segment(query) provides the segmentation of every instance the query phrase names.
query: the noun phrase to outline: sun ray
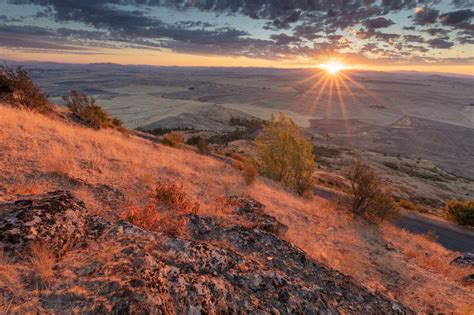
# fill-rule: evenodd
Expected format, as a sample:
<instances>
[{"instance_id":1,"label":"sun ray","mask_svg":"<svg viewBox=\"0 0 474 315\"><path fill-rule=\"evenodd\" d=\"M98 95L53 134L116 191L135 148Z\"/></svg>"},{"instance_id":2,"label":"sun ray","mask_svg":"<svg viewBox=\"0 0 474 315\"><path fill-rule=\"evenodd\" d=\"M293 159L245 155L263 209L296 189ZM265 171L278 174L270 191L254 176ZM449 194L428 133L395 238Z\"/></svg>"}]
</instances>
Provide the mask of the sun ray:
<instances>
[{"instance_id":1,"label":"sun ray","mask_svg":"<svg viewBox=\"0 0 474 315\"><path fill-rule=\"evenodd\" d=\"M325 78L329 76L327 73L325 74L323 74L319 80L314 84L306 91L300 96L302 97L306 97L306 94L308 94L315 90L321 84Z\"/></svg>"},{"instance_id":2,"label":"sun ray","mask_svg":"<svg viewBox=\"0 0 474 315\"><path fill-rule=\"evenodd\" d=\"M367 89L361 84L354 80L348 75L344 73L341 73L341 74L344 78L345 79L356 86L362 90L365 94L374 98L378 98L374 94Z\"/></svg>"},{"instance_id":3,"label":"sun ray","mask_svg":"<svg viewBox=\"0 0 474 315\"><path fill-rule=\"evenodd\" d=\"M331 117L332 113L333 100L333 96L334 90L333 91L335 75L332 76L330 78L329 93L328 106L326 110L326 115L327 117Z\"/></svg>"},{"instance_id":4,"label":"sun ray","mask_svg":"<svg viewBox=\"0 0 474 315\"><path fill-rule=\"evenodd\" d=\"M350 123L349 122L345 104L344 100L339 83L343 84L344 82L342 78L338 76L336 80L336 89L339 99L339 106L340 110L343 120L344 127L347 133L351 133ZM348 141L351 141L350 137Z\"/></svg>"},{"instance_id":5,"label":"sun ray","mask_svg":"<svg viewBox=\"0 0 474 315\"><path fill-rule=\"evenodd\" d=\"M328 80L329 76L328 74L324 74L319 80L316 84L313 85L308 93L314 91L320 84L324 84L323 85L320 90L320 91L324 89L325 83ZM309 111L312 114L314 114L316 110L317 105L318 105L319 98L314 98L310 106ZM306 98L304 94L302 99Z\"/></svg>"}]
</instances>

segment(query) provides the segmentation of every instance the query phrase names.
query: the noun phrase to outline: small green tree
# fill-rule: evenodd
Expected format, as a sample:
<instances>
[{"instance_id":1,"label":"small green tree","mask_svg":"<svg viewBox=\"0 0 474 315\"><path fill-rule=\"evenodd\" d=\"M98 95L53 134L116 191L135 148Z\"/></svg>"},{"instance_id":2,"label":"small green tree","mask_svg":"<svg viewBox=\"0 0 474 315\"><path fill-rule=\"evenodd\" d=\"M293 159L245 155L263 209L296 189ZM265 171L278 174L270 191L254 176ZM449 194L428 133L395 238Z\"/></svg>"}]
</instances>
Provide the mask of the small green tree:
<instances>
[{"instance_id":1,"label":"small green tree","mask_svg":"<svg viewBox=\"0 0 474 315\"><path fill-rule=\"evenodd\" d=\"M376 174L374 170L363 164L359 159L353 163L348 175L351 185L349 199L351 210L356 215L365 217L370 220L375 219L375 218L392 220L398 215L398 209L395 204L389 191L383 188L383 184Z\"/></svg>"},{"instance_id":2,"label":"small green tree","mask_svg":"<svg viewBox=\"0 0 474 315\"><path fill-rule=\"evenodd\" d=\"M20 66L14 67L9 67L4 65L0 65L0 99L2 99L12 106L35 110L41 112L49 112L52 108L46 96L32 80L27 70Z\"/></svg>"},{"instance_id":3,"label":"small green tree","mask_svg":"<svg viewBox=\"0 0 474 315\"><path fill-rule=\"evenodd\" d=\"M298 194L302 195L311 191L313 184L314 160L311 142L304 138L301 134L296 124L282 113L276 117L272 115L271 120L265 125L263 133L256 139L257 147L259 167L262 174L270 178L281 182L288 187L292 189Z\"/></svg>"},{"instance_id":4,"label":"small green tree","mask_svg":"<svg viewBox=\"0 0 474 315\"><path fill-rule=\"evenodd\" d=\"M66 106L74 113L89 124L92 127L97 129L104 128L122 128L122 121L116 118L111 119L107 111L96 104L95 99L91 96L81 93L75 90L72 90L69 95L62 97L64 101Z\"/></svg>"}]
</instances>

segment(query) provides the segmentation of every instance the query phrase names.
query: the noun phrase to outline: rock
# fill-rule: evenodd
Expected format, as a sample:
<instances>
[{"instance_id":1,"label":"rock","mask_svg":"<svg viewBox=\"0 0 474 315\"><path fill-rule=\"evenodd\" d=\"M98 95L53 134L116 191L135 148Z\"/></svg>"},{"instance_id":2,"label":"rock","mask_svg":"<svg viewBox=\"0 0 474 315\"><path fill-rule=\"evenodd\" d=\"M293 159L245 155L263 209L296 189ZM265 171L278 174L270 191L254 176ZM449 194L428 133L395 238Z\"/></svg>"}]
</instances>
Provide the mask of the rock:
<instances>
[{"instance_id":1,"label":"rock","mask_svg":"<svg viewBox=\"0 0 474 315\"><path fill-rule=\"evenodd\" d=\"M98 216L88 216L86 220L87 224L86 228L87 230L87 235L91 238L96 239L103 235L107 229L111 226L109 222L103 218Z\"/></svg>"},{"instance_id":2,"label":"rock","mask_svg":"<svg viewBox=\"0 0 474 315\"><path fill-rule=\"evenodd\" d=\"M474 274L470 274L470 275L464 277L462 281L463 285L469 286L473 286L474 284Z\"/></svg>"},{"instance_id":3,"label":"rock","mask_svg":"<svg viewBox=\"0 0 474 315\"><path fill-rule=\"evenodd\" d=\"M242 216L246 217L248 221L252 224L254 228L280 235L288 231L288 226L284 225L273 217L264 213L265 206L257 201L250 198L244 197L234 197L229 197L229 201L235 208L235 213Z\"/></svg>"},{"instance_id":4,"label":"rock","mask_svg":"<svg viewBox=\"0 0 474 315\"><path fill-rule=\"evenodd\" d=\"M474 253L466 252L462 254L464 255L458 257L451 261L451 265L452 264L464 267L474 266Z\"/></svg>"},{"instance_id":5,"label":"rock","mask_svg":"<svg viewBox=\"0 0 474 315\"><path fill-rule=\"evenodd\" d=\"M388 251L394 251L396 250L391 244L387 243L385 245L385 249Z\"/></svg>"},{"instance_id":6,"label":"rock","mask_svg":"<svg viewBox=\"0 0 474 315\"><path fill-rule=\"evenodd\" d=\"M58 257L62 256L67 251L83 243L86 237L86 216L87 212L83 202L71 195L71 193L64 191L56 191L47 194L24 199L11 203L6 203L0 204L0 241L5 252L13 256L24 254L30 243L39 242L46 244L54 253Z\"/></svg>"},{"instance_id":7,"label":"rock","mask_svg":"<svg viewBox=\"0 0 474 315\"><path fill-rule=\"evenodd\" d=\"M26 200L1 205L0 220L1 241L20 253L30 238L51 243L59 257L55 267L56 278L52 287L40 293L39 299L30 298L38 303L44 313L66 313L73 309L78 313L157 314L238 314L242 313L275 314L318 314L356 313L360 314L413 313L410 309L386 297L369 291L350 278L313 260L292 244L280 238L279 234L286 230L284 225L274 218L263 213L263 205L248 198L233 198L236 206L235 215L240 215L250 222L250 226L229 222L216 221L212 218L188 214L188 232L185 236L174 236L145 230L124 221L113 224L100 217L88 216L83 204L68 192L55 192ZM79 244L89 238L88 246L61 257L65 249ZM11 309L20 314L30 310L31 304L12 304ZM37 233L30 232L33 225ZM74 275L72 279L63 275ZM71 239L71 243L64 242Z\"/></svg>"}]
</instances>

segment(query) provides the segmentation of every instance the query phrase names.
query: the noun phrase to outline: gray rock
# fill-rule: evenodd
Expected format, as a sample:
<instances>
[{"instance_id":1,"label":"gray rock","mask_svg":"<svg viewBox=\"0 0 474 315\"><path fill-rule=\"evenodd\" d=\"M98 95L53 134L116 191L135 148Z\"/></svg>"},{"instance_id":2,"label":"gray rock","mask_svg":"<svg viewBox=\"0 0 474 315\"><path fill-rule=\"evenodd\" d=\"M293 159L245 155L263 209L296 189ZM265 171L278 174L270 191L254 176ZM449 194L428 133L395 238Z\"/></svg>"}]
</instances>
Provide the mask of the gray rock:
<instances>
[{"instance_id":1,"label":"gray rock","mask_svg":"<svg viewBox=\"0 0 474 315\"><path fill-rule=\"evenodd\" d=\"M454 259L451 263L452 264L464 267L467 267L474 266L474 253L466 252L462 255Z\"/></svg>"},{"instance_id":2,"label":"gray rock","mask_svg":"<svg viewBox=\"0 0 474 315\"><path fill-rule=\"evenodd\" d=\"M253 224L253 227L265 231L280 235L288 231L288 226L284 225L273 217L264 213L265 206L259 202L250 198L234 196L229 198L229 202L235 207L235 213L239 215L244 216L249 222Z\"/></svg>"},{"instance_id":3,"label":"gray rock","mask_svg":"<svg viewBox=\"0 0 474 315\"><path fill-rule=\"evenodd\" d=\"M86 216L87 212L83 202L76 198L70 193L65 191L57 191L43 195L20 200L10 203L6 203L0 204L0 242L5 252L10 255L20 257L31 243L40 242L46 244L58 258L72 248L76 247L84 243L86 236Z\"/></svg>"}]
</instances>

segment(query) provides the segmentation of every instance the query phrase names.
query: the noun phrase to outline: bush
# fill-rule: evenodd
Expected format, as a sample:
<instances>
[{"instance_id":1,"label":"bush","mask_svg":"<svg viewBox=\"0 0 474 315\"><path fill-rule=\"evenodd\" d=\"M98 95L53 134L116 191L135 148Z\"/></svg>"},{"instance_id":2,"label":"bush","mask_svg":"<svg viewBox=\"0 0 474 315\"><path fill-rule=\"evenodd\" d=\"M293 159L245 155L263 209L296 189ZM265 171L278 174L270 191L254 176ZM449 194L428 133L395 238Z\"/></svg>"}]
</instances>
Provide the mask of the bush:
<instances>
[{"instance_id":1,"label":"bush","mask_svg":"<svg viewBox=\"0 0 474 315\"><path fill-rule=\"evenodd\" d=\"M21 66L14 68L2 65L0 68L0 99L2 99L6 102L14 106L38 111L43 113L51 111L52 107L47 98L47 97L33 81L30 77L29 73Z\"/></svg>"},{"instance_id":2,"label":"bush","mask_svg":"<svg viewBox=\"0 0 474 315\"><path fill-rule=\"evenodd\" d=\"M403 199L402 199L398 202L399 206L412 211L418 211L418 209L417 205L409 200Z\"/></svg>"},{"instance_id":3,"label":"bush","mask_svg":"<svg viewBox=\"0 0 474 315\"><path fill-rule=\"evenodd\" d=\"M160 182L157 186L154 192L150 194L147 205L142 208L138 207L134 207L122 216L126 221L146 229L154 231L160 231L170 235L176 235L183 232L184 227L187 221L186 215L191 213L196 214L199 210L199 204L191 202L184 191L182 185L170 182Z\"/></svg>"},{"instance_id":4,"label":"bush","mask_svg":"<svg viewBox=\"0 0 474 315\"><path fill-rule=\"evenodd\" d=\"M250 186L254 183L257 177L258 173L257 169L255 165L255 162L251 159L246 158L241 161L242 169L242 173L246 184Z\"/></svg>"},{"instance_id":5,"label":"bush","mask_svg":"<svg viewBox=\"0 0 474 315\"><path fill-rule=\"evenodd\" d=\"M176 131L173 131L168 133L161 138L161 143L175 148L181 146L183 143L184 145L184 138L182 134Z\"/></svg>"},{"instance_id":6,"label":"bush","mask_svg":"<svg viewBox=\"0 0 474 315\"><path fill-rule=\"evenodd\" d=\"M254 140L256 132L257 131L263 128L264 124L263 120L256 119L234 118L229 119L229 125L237 127L237 129L230 132L219 134L214 135L208 138L207 141L213 144L228 145L228 143L238 140Z\"/></svg>"},{"instance_id":7,"label":"bush","mask_svg":"<svg viewBox=\"0 0 474 315\"><path fill-rule=\"evenodd\" d=\"M446 202L444 209L446 214L449 219L461 225L474 226L474 201L450 200Z\"/></svg>"},{"instance_id":8,"label":"bush","mask_svg":"<svg viewBox=\"0 0 474 315\"><path fill-rule=\"evenodd\" d=\"M263 175L280 182L292 189L299 195L304 195L311 191L313 185L314 159L311 142L304 138L296 125L291 119L280 113L277 119L273 114L272 117L265 127L262 135L257 138L257 142L258 162L260 170Z\"/></svg>"},{"instance_id":9,"label":"bush","mask_svg":"<svg viewBox=\"0 0 474 315\"><path fill-rule=\"evenodd\" d=\"M315 145L313 148L313 153L318 159L322 157L333 158L337 157L341 155L341 150L337 148L328 146L320 145Z\"/></svg>"},{"instance_id":10,"label":"bush","mask_svg":"<svg viewBox=\"0 0 474 315\"><path fill-rule=\"evenodd\" d=\"M144 130L140 128L137 129L152 134L156 136L161 136L166 134L172 131L192 131L195 129L188 127L183 127L165 128L160 128L162 127L151 130Z\"/></svg>"},{"instance_id":11,"label":"bush","mask_svg":"<svg viewBox=\"0 0 474 315\"><path fill-rule=\"evenodd\" d=\"M412 211L416 211L422 213L428 213L430 210L430 208L416 202L415 198L414 197L414 201L402 199L398 201L398 206Z\"/></svg>"},{"instance_id":12,"label":"bush","mask_svg":"<svg viewBox=\"0 0 474 315\"><path fill-rule=\"evenodd\" d=\"M196 146L201 154L208 154L211 152L211 148L210 148L208 143L206 139L205 139L200 136L193 136L186 141L186 144Z\"/></svg>"},{"instance_id":13,"label":"bush","mask_svg":"<svg viewBox=\"0 0 474 315\"><path fill-rule=\"evenodd\" d=\"M70 111L80 117L89 126L96 129L105 128L122 128L122 121L116 118L111 119L107 111L96 104L94 97L83 94L75 90L72 90L69 95L62 97L66 105Z\"/></svg>"},{"instance_id":14,"label":"bush","mask_svg":"<svg viewBox=\"0 0 474 315\"><path fill-rule=\"evenodd\" d=\"M350 183L350 192L349 196L351 211L356 215L364 217L370 220L377 218L384 220L385 219L392 220L397 216L398 210L393 201L391 195L387 189L384 189L382 183L374 171L360 161L355 161L352 166L348 176Z\"/></svg>"}]
</instances>

